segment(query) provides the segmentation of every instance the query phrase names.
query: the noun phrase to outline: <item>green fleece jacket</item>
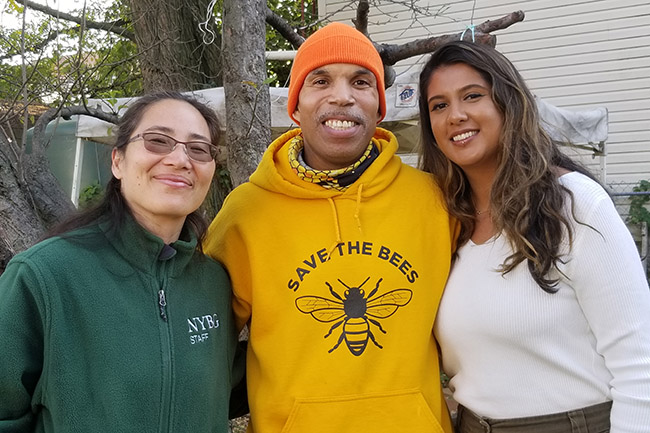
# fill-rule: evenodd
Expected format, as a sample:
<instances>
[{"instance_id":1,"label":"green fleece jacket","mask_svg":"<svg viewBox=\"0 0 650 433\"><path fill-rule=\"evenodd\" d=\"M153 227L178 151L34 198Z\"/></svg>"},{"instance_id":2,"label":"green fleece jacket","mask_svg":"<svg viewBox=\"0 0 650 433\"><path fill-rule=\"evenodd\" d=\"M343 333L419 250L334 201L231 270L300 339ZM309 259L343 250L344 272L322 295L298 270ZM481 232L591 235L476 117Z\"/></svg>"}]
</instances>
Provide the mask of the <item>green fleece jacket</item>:
<instances>
[{"instance_id":1,"label":"green fleece jacket","mask_svg":"<svg viewBox=\"0 0 650 433\"><path fill-rule=\"evenodd\" d=\"M14 257L0 279L0 432L112 432L227 432L231 375L237 332L231 319L229 278L219 264L196 251L196 239L184 230L180 240L168 246L130 219L118 234L113 234L104 223L47 240Z\"/></svg>"}]
</instances>

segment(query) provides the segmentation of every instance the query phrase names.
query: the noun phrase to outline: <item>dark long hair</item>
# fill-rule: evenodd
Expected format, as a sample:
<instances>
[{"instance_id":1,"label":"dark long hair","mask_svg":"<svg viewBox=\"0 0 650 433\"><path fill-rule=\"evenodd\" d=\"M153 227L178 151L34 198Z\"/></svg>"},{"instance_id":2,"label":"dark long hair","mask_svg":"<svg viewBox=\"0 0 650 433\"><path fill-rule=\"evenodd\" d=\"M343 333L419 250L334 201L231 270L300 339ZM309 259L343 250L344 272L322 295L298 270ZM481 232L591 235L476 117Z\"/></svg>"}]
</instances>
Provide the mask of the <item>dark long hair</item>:
<instances>
[{"instance_id":1,"label":"dark long hair","mask_svg":"<svg viewBox=\"0 0 650 433\"><path fill-rule=\"evenodd\" d=\"M124 152L132 134L139 124L144 114L151 105L157 102L165 100L174 100L186 102L194 107L200 113L207 123L210 133L210 138L213 145L217 145L220 137L220 124L215 112L206 105L192 97L177 92L163 91L146 95L139 98L131 105L119 120L115 146L118 152ZM111 230L116 231L120 230L125 220L125 216L132 213L121 192L121 181L112 175L106 187L103 198L96 206L73 215L50 230L44 238L63 234L78 228L90 225L101 219L107 219L111 225ZM189 229L193 231L198 240L198 249L201 250L202 240L207 230L209 224L197 209L186 217L186 222Z\"/></svg>"},{"instance_id":2,"label":"dark long hair","mask_svg":"<svg viewBox=\"0 0 650 433\"><path fill-rule=\"evenodd\" d=\"M550 293L555 292L558 279L550 275L551 270L559 270L558 265L562 262L560 247L566 233L570 246L573 240L573 229L563 209L566 198L571 199L571 193L559 183L554 168L558 167L582 173L595 180L588 170L565 155L542 128L536 103L523 78L508 59L490 46L458 41L446 44L433 53L420 74L420 96L419 100L421 135L420 168L433 174L444 194L448 211L462 223L457 246L465 244L474 232L476 211L471 195L471 188L462 169L447 158L437 145L433 134L429 115L427 90L433 74L439 67L456 64L465 64L476 70L491 87L491 97L504 119L499 139L500 145L497 170L490 194L490 210L497 233L504 233L513 248L513 254L506 258L500 270L504 274L510 272L524 259L535 282L544 290Z\"/></svg>"}]
</instances>

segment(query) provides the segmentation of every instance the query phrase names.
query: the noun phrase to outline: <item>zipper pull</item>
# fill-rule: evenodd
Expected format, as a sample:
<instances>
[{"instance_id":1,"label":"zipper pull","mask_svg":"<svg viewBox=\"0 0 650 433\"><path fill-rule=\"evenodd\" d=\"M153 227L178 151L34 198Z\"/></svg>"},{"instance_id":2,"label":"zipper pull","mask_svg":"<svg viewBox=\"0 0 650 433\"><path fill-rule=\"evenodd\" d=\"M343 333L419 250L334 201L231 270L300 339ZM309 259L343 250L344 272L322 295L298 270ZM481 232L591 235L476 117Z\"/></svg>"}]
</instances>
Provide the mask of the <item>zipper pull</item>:
<instances>
[{"instance_id":1,"label":"zipper pull","mask_svg":"<svg viewBox=\"0 0 650 433\"><path fill-rule=\"evenodd\" d=\"M166 308L165 310L166 305L166 301L164 289L160 289L158 293L159 298L158 305L159 303L160 314L161 318L166 322L167 321Z\"/></svg>"}]
</instances>

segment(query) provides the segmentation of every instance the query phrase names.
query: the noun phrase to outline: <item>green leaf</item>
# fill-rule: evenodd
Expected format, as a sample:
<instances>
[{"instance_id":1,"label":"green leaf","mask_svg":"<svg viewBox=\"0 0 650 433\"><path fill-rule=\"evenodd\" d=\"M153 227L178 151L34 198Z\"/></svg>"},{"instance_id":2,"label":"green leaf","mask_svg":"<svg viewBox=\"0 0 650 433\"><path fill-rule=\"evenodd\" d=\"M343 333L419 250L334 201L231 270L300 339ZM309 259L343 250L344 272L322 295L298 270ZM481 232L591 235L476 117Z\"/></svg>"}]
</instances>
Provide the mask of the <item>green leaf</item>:
<instances>
[{"instance_id":1,"label":"green leaf","mask_svg":"<svg viewBox=\"0 0 650 433\"><path fill-rule=\"evenodd\" d=\"M95 205L99 203L103 196L104 192L102 187L98 181L94 181L94 182L84 188L81 192L79 196L79 207L82 209L86 209Z\"/></svg>"},{"instance_id":2,"label":"green leaf","mask_svg":"<svg viewBox=\"0 0 650 433\"><path fill-rule=\"evenodd\" d=\"M267 85L271 83L277 79L277 75L273 73L269 76L263 81L263 84Z\"/></svg>"},{"instance_id":3,"label":"green leaf","mask_svg":"<svg viewBox=\"0 0 650 433\"><path fill-rule=\"evenodd\" d=\"M630 200L629 214L626 221L632 224L640 224L644 222L650 226L650 212L647 207L648 203L650 203L650 181L646 180L641 180L638 186L633 187L633 191L639 193L648 193L646 194L640 194L629 196Z\"/></svg>"},{"instance_id":4,"label":"green leaf","mask_svg":"<svg viewBox=\"0 0 650 433\"><path fill-rule=\"evenodd\" d=\"M15 11L22 14L23 12L23 7L22 7L13 0L9 0L9 7Z\"/></svg>"}]
</instances>

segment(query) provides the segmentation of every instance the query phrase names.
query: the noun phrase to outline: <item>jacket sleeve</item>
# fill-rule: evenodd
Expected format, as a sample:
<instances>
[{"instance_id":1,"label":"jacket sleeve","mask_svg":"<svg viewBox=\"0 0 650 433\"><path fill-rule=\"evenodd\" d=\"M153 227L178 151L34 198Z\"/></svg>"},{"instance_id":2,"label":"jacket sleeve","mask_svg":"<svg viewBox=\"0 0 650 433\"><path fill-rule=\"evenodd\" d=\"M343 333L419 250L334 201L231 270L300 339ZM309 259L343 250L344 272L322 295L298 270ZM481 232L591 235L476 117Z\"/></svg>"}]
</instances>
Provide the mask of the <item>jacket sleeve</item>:
<instances>
[{"instance_id":1,"label":"jacket sleeve","mask_svg":"<svg viewBox=\"0 0 650 433\"><path fill-rule=\"evenodd\" d=\"M570 282L575 289L578 300L596 339L596 349L604 358L607 367L613 376L610 384L613 403L611 417L611 433L642 433L650 426L650 292L633 239L608 196L603 191L602 194L579 198L576 210L575 241L573 247L573 257L568 266Z\"/></svg>"},{"instance_id":2,"label":"jacket sleeve","mask_svg":"<svg viewBox=\"0 0 650 433\"><path fill-rule=\"evenodd\" d=\"M34 395L40 380L43 365L44 341L44 325L45 311L43 299L38 296L42 287L29 265L19 260L13 259L0 278L0 361L0 432L7 433L33 432L35 420L34 408L36 408Z\"/></svg>"}]
</instances>

